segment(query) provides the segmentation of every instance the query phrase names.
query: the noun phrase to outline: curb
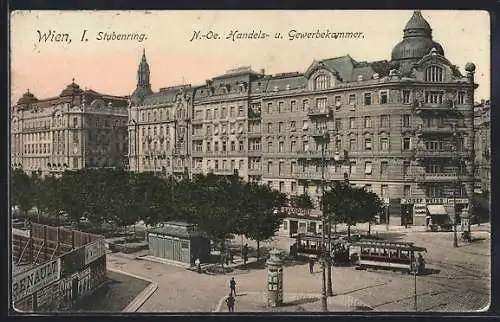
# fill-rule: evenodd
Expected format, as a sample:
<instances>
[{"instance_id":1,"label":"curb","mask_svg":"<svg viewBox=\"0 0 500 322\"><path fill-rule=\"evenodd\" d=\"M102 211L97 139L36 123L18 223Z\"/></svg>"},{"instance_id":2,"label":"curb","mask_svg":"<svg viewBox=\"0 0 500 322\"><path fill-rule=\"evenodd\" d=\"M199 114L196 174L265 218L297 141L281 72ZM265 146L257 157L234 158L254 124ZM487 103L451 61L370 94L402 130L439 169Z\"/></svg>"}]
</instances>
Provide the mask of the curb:
<instances>
[{"instance_id":1,"label":"curb","mask_svg":"<svg viewBox=\"0 0 500 322\"><path fill-rule=\"evenodd\" d=\"M152 295L158 288L158 284L151 280L150 279L139 276L117 269L107 268L107 270L118 273L126 275L149 282L150 284L129 303L121 312L136 312Z\"/></svg>"},{"instance_id":2,"label":"curb","mask_svg":"<svg viewBox=\"0 0 500 322\"><path fill-rule=\"evenodd\" d=\"M343 299L342 304L344 306L347 308L358 307L365 307L370 309L370 311L377 311L372 307L358 299L348 295L337 294L326 299L330 298L334 299L340 297ZM320 297L322 294L312 293L286 293L292 296L313 297ZM216 313L221 312L222 306L224 302L228 296L223 296L218 302L216 308L212 312ZM246 294L261 294L265 292L243 292ZM350 312L346 310L345 312Z\"/></svg>"}]
</instances>

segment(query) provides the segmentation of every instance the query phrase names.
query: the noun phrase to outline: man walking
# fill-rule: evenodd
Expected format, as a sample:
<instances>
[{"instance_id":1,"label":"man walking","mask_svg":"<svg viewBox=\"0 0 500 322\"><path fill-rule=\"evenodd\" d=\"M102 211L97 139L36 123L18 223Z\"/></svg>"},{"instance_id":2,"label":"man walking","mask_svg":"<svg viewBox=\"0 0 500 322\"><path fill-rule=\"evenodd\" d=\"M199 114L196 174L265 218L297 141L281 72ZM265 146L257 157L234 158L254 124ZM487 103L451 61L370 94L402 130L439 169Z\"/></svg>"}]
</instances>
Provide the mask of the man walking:
<instances>
[{"instance_id":1,"label":"man walking","mask_svg":"<svg viewBox=\"0 0 500 322\"><path fill-rule=\"evenodd\" d=\"M245 244L242 251L242 256L243 258L244 264L245 266L248 260L248 244Z\"/></svg>"},{"instance_id":2,"label":"man walking","mask_svg":"<svg viewBox=\"0 0 500 322\"><path fill-rule=\"evenodd\" d=\"M225 299L228 309L229 312L234 312L234 310L235 298L231 295L229 295L226 299L226 301Z\"/></svg>"},{"instance_id":3,"label":"man walking","mask_svg":"<svg viewBox=\"0 0 500 322\"><path fill-rule=\"evenodd\" d=\"M312 275L314 272L314 260L311 256L309 259L309 270Z\"/></svg>"},{"instance_id":4,"label":"man walking","mask_svg":"<svg viewBox=\"0 0 500 322\"><path fill-rule=\"evenodd\" d=\"M233 292L235 297L237 296L236 293L236 289L235 291L236 285L236 283L233 276L230 281L230 296L234 295L233 294Z\"/></svg>"}]
</instances>

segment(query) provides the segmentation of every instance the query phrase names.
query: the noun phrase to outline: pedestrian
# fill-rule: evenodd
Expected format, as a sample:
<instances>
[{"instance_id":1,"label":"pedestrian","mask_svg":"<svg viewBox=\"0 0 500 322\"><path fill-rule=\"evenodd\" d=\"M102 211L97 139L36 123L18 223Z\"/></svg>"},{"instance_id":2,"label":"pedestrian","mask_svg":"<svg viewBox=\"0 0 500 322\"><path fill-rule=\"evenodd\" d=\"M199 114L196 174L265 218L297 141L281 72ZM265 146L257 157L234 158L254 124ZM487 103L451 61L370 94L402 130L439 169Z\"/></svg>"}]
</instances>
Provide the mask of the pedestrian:
<instances>
[{"instance_id":1,"label":"pedestrian","mask_svg":"<svg viewBox=\"0 0 500 322\"><path fill-rule=\"evenodd\" d=\"M226 301L225 299L228 309L229 312L234 312L234 310L235 298L230 294L226 299Z\"/></svg>"},{"instance_id":2,"label":"pedestrian","mask_svg":"<svg viewBox=\"0 0 500 322\"><path fill-rule=\"evenodd\" d=\"M309 259L309 270L312 275L314 272L314 260L311 256Z\"/></svg>"},{"instance_id":3,"label":"pedestrian","mask_svg":"<svg viewBox=\"0 0 500 322\"><path fill-rule=\"evenodd\" d=\"M245 266L248 260L248 244L245 244L242 251L242 256L243 258L244 264Z\"/></svg>"},{"instance_id":4,"label":"pedestrian","mask_svg":"<svg viewBox=\"0 0 500 322\"><path fill-rule=\"evenodd\" d=\"M233 292L235 297L237 296L236 293L236 283L234 279L234 277L232 277L230 281L230 296L232 296Z\"/></svg>"},{"instance_id":5,"label":"pedestrian","mask_svg":"<svg viewBox=\"0 0 500 322\"><path fill-rule=\"evenodd\" d=\"M230 252L227 250L225 253L225 262L226 266L229 266L230 256Z\"/></svg>"},{"instance_id":6,"label":"pedestrian","mask_svg":"<svg viewBox=\"0 0 500 322\"><path fill-rule=\"evenodd\" d=\"M202 272L201 267L201 263L199 258L197 257L195 261L196 269L197 267L197 271L200 275Z\"/></svg>"},{"instance_id":7,"label":"pedestrian","mask_svg":"<svg viewBox=\"0 0 500 322\"><path fill-rule=\"evenodd\" d=\"M229 259L232 265L233 263L234 265L234 258L233 254L231 250L228 250L229 255Z\"/></svg>"}]
</instances>

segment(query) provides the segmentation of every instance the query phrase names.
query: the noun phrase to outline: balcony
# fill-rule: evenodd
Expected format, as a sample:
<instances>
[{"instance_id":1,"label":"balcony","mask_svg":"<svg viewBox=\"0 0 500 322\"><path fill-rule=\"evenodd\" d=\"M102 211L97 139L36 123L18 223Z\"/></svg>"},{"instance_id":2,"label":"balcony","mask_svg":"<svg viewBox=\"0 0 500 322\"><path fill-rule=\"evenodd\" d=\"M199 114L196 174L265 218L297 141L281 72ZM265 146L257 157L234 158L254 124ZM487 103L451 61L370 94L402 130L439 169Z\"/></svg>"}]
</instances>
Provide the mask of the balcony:
<instances>
[{"instance_id":1,"label":"balcony","mask_svg":"<svg viewBox=\"0 0 500 322\"><path fill-rule=\"evenodd\" d=\"M202 157L204 156L204 152L200 151L192 151L191 154L192 157Z\"/></svg>"},{"instance_id":2,"label":"balcony","mask_svg":"<svg viewBox=\"0 0 500 322\"><path fill-rule=\"evenodd\" d=\"M307 115L310 117L328 117L332 116L332 112L330 108L326 107L322 108L316 107L310 107L308 110Z\"/></svg>"},{"instance_id":3,"label":"balcony","mask_svg":"<svg viewBox=\"0 0 500 322\"><path fill-rule=\"evenodd\" d=\"M173 166L172 169L173 173L182 173L186 170L184 166Z\"/></svg>"},{"instance_id":4,"label":"balcony","mask_svg":"<svg viewBox=\"0 0 500 322\"><path fill-rule=\"evenodd\" d=\"M262 175L262 169L248 169L248 175Z\"/></svg>"},{"instance_id":5,"label":"balcony","mask_svg":"<svg viewBox=\"0 0 500 322\"><path fill-rule=\"evenodd\" d=\"M296 179L301 180L322 180L322 175L321 171L298 171L293 175ZM324 178L324 179L328 181L335 180L345 180L344 173L337 172L333 173L325 169Z\"/></svg>"},{"instance_id":6,"label":"balcony","mask_svg":"<svg viewBox=\"0 0 500 322\"><path fill-rule=\"evenodd\" d=\"M471 157L472 154L468 150L456 151L452 151L451 147L448 149L433 150L423 149L416 149L415 152L415 157L418 158L466 158Z\"/></svg>"},{"instance_id":7,"label":"balcony","mask_svg":"<svg viewBox=\"0 0 500 322\"><path fill-rule=\"evenodd\" d=\"M307 159L318 158L322 158L322 154L321 150L317 151L305 151L301 150L296 152L296 157L299 159ZM347 159L345 154L344 151L324 151L325 160L326 159L332 159L332 158L337 161L343 161Z\"/></svg>"},{"instance_id":8,"label":"balcony","mask_svg":"<svg viewBox=\"0 0 500 322\"><path fill-rule=\"evenodd\" d=\"M417 113L429 111L451 111L455 110L455 105L453 101L449 100L442 100L441 102L435 103L429 103L425 102L422 100L416 100L413 105L414 108Z\"/></svg>"},{"instance_id":9,"label":"balcony","mask_svg":"<svg viewBox=\"0 0 500 322\"><path fill-rule=\"evenodd\" d=\"M212 173L216 175L233 175L235 173L234 170L234 169L213 168L210 168L209 167L208 172Z\"/></svg>"},{"instance_id":10,"label":"balcony","mask_svg":"<svg viewBox=\"0 0 500 322\"><path fill-rule=\"evenodd\" d=\"M459 176L455 173L453 172L449 172L451 173L428 173L416 174L415 177L415 181L418 182L422 183L427 182L445 182L454 181L458 180Z\"/></svg>"},{"instance_id":11,"label":"balcony","mask_svg":"<svg viewBox=\"0 0 500 322\"><path fill-rule=\"evenodd\" d=\"M246 133L248 138L258 138L262 137L262 133L260 132L248 132Z\"/></svg>"},{"instance_id":12,"label":"balcony","mask_svg":"<svg viewBox=\"0 0 500 322\"><path fill-rule=\"evenodd\" d=\"M419 126L417 130L415 132L418 137L418 135L427 134L452 134L455 132L463 132L467 130L466 128L459 128L451 126Z\"/></svg>"},{"instance_id":13,"label":"balcony","mask_svg":"<svg viewBox=\"0 0 500 322\"><path fill-rule=\"evenodd\" d=\"M262 156L262 151L260 150L249 150L248 152L248 156L251 157L258 157Z\"/></svg>"},{"instance_id":14,"label":"balcony","mask_svg":"<svg viewBox=\"0 0 500 322\"><path fill-rule=\"evenodd\" d=\"M308 131L311 137L317 138L321 138L326 134L330 133L330 130L327 128L310 128Z\"/></svg>"}]
</instances>

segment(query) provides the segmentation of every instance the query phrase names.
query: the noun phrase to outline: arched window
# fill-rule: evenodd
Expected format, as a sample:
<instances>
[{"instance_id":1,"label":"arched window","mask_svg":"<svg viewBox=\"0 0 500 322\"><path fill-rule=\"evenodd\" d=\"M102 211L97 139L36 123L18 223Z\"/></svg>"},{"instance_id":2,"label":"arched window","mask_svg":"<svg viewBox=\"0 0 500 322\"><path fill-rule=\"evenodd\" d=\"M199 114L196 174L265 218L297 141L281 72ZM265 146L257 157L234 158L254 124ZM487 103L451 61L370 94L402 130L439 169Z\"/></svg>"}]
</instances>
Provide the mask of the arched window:
<instances>
[{"instance_id":1,"label":"arched window","mask_svg":"<svg viewBox=\"0 0 500 322\"><path fill-rule=\"evenodd\" d=\"M322 90L326 89L330 87L330 77L326 75L320 75L316 77L314 81L314 89L317 90Z\"/></svg>"},{"instance_id":2,"label":"arched window","mask_svg":"<svg viewBox=\"0 0 500 322\"><path fill-rule=\"evenodd\" d=\"M443 68L442 68L438 66L431 66L426 69L425 78L425 80L428 82L443 82Z\"/></svg>"}]
</instances>

